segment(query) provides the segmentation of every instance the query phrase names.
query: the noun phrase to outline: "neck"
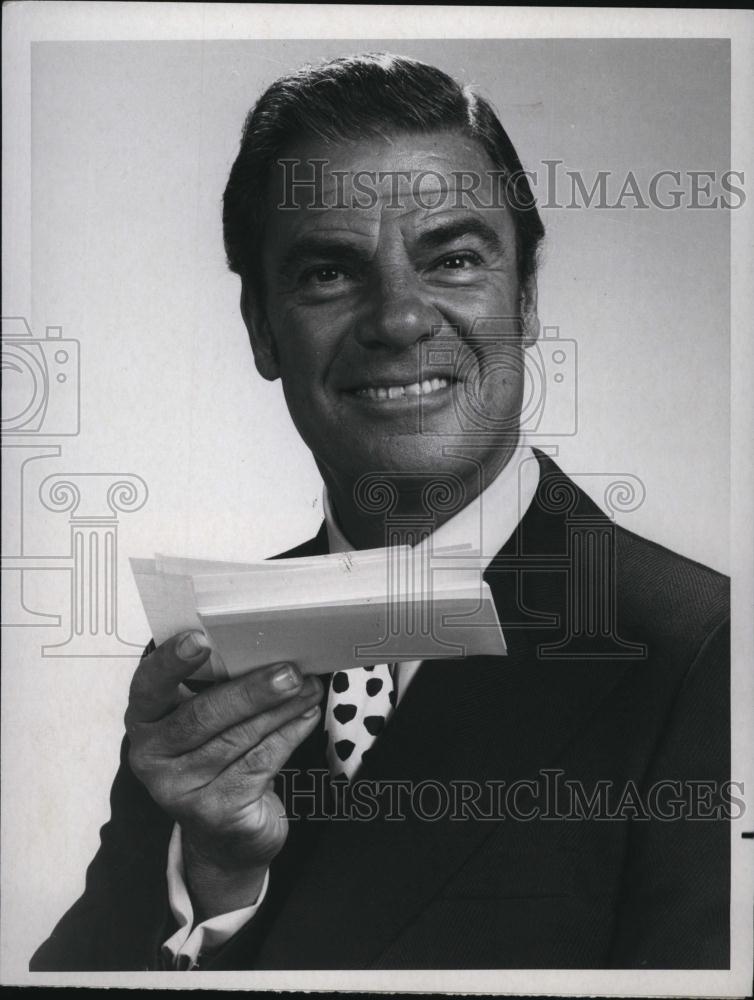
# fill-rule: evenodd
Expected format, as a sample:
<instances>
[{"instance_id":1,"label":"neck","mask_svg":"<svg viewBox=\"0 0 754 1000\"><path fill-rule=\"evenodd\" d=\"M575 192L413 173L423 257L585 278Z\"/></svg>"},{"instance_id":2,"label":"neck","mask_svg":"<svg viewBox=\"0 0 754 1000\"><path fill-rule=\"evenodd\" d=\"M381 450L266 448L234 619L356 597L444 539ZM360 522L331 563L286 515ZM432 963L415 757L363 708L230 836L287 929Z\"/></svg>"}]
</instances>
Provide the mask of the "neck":
<instances>
[{"instance_id":1,"label":"neck","mask_svg":"<svg viewBox=\"0 0 754 1000\"><path fill-rule=\"evenodd\" d=\"M330 502L340 530L353 547L358 550L406 544L414 546L455 516L479 496L508 464L515 450L515 445L497 457L497 461L483 464L475 458L454 465L452 471L411 475L385 472L375 476L345 477L329 474L329 470L320 468L326 485Z\"/></svg>"}]
</instances>

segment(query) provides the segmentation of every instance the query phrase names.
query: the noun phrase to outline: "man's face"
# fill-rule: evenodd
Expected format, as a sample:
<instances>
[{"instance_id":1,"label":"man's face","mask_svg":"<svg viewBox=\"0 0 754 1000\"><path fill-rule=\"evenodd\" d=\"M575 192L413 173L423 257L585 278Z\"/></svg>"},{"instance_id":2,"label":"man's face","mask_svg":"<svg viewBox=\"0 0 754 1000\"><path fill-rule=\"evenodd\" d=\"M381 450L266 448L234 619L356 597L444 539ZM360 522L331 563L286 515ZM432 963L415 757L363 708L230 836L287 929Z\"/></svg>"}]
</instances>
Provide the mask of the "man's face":
<instances>
[{"instance_id":1,"label":"man's face","mask_svg":"<svg viewBox=\"0 0 754 1000\"><path fill-rule=\"evenodd\" d=\"M264 238L264 302L256 304L246 290L244 310L259 371L267 378L281 377L291 417L329 484L346 488L367 472L426 474L452 470L466 479L470 466L456 457L464 453L482 466L487 482L504 465L515 444L522 395L524 346L535 338L535 296L524 297L523 326L513 217L497 190L492 164L482 147L462 134L398 134L390 140L362 140L332 146L312 141L295 148L289 156L303 162L287 177L311 178L310 160L324 160L322 200L328 208L312 207L312 189L288 189L289 207L283 208L283 167L271 183L271 203ZM475 175L482 179L472 198L460 191Z\"/></svg>"}]
</instances>

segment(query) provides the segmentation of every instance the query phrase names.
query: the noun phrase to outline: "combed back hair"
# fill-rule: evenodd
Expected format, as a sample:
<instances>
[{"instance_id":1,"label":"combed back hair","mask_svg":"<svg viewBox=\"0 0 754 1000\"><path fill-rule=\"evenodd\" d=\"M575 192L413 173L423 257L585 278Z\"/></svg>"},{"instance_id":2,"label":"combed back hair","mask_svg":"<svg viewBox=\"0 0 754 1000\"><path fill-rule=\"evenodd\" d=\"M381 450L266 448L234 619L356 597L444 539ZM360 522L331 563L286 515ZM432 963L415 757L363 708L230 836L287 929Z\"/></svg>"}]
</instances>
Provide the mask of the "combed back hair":
<instances>
[{"instance_id":1,"label":"combed back hair","mask_svg":"<svg viewBox=\"0 0 754 1000\"><path fill-rule=\"evenodd\" d=\"M277 80L264 92L246 118L239 150L224 193L223 222L225 248L229 267L261 294L261 256L270 177L277 160L294 154L297 142L312 138L334 143L413 132L456 131L477 141L486 151L500 176L515 223L519 283L522 290L536 271L537 249L545 233L529 184L513 144L488 101L437 68L410 58L383 53L368 53L339 58L313 66L307 66Z\"/></svg>"}]
</instances>

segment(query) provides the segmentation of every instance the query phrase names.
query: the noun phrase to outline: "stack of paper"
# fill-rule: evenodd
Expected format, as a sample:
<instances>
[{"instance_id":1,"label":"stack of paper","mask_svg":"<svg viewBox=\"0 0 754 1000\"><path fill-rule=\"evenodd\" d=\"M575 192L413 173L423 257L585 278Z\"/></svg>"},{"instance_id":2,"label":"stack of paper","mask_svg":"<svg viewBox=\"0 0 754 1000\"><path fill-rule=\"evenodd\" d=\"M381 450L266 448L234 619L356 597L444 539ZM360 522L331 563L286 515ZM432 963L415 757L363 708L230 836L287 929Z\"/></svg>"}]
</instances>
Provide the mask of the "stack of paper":
<instances>
[{"instance_id":1,"label":"stack of paper","mask_svg":"<svg viewBox=\"0 0 754 1000\"><path fill-rule=\"evenodd\" d=\"M153 559L131 559L132 569L154 640L158 644L180 631L194 628L205 632L213 649L210 661L194 678L219 680L239 675L266 664L287 661L297 662L303 673L322 673L385 662L505 654L505 645L492 598L479 566L468 565L468 560L435 559L426 547L400 547L246 564L157 556Z\"/></svg>"}]
</instances>

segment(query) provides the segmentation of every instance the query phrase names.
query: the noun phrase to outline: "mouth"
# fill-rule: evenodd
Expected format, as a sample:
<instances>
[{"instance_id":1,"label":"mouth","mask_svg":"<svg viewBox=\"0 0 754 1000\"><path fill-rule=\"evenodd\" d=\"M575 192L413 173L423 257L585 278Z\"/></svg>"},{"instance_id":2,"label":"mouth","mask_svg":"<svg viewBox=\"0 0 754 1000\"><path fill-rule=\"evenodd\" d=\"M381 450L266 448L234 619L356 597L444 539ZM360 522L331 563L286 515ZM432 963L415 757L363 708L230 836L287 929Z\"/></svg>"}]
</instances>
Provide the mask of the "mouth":
<instances>
[{"instance_id":1,"label":"mouth","mask_svg":"<svg viewBox=\"0 0 754 1000\"><path fill-rule=\"evenodd\" d=\"M354 395L358 397L381 402L410 399L416 399L432 395L449 389L454 380L447 377L435 377L421 381L405 384L383 385L367 385L361 386L349 391Z\"/></svg>"}]
</instances>

